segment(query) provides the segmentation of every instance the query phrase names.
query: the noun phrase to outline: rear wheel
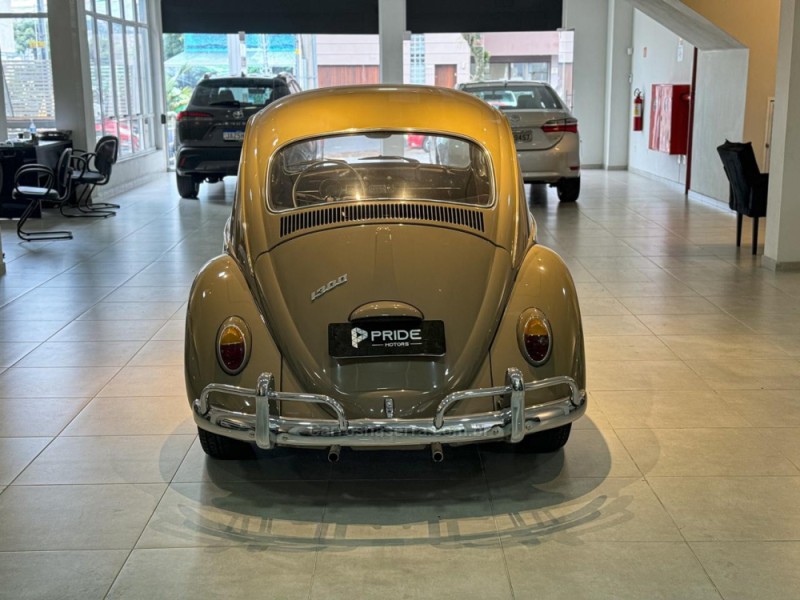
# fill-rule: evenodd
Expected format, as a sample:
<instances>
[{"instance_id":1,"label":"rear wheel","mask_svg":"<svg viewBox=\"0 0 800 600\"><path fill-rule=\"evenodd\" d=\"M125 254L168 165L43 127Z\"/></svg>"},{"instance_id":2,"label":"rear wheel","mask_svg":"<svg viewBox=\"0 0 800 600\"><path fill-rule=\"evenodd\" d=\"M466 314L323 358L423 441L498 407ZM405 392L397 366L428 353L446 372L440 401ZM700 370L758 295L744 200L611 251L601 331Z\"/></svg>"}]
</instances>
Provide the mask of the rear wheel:
<instances>
[{"instance_id":1,"label":"rear wheel","mask_svg":"<svg viewBox=\"0 0 800 600\"><path fill-rule=\"evenodd\" d=\"M569 438L572 424L569 423L565 425L526 436L516 447L523 452L530 453L549 453L557 451L565 445Z\"/></svg>"},{"instance_id":2,"label":"rear wheel","mask_svg":"<svg viewBox=\"0 0 800 600\"><path fill-rule=\"evenodd\" d=\"M557 183L557 191L560 202L576 202L580 193L580 178L575 178L563 179Z\"/></svg>"},{"instance_id":3,"label":"rear wheel","mask_svg":"<svg viewBox=\"0 0 800 600\"><path fill-rule=\"evenodd\" d=\"M236 460L254 458L253 448L249 443L229 438L212 433L198 427L198 434L202 448L206 454L216 459L225 460Z\"/></svg>"},{"instance_id":4,"label":"rear wheel","mask_svg":"<svg viewBox=\"0 0 800 600\"><path fill-rule=\"evenodd\" d=\"M191 175L176 175L177 187L179 193L182 198L197 198L200 186L200 181L196 179Z\"/></svg>"}]
</instances>

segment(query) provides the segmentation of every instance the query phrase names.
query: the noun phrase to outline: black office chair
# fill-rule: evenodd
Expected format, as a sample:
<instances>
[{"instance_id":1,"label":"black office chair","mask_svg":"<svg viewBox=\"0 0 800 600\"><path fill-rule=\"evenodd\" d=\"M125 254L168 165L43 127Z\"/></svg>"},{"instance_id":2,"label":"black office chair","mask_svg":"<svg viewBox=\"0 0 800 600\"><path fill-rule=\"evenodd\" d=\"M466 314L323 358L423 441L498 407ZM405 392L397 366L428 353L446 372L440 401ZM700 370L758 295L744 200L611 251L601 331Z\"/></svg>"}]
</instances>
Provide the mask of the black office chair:
<instances>
[{"instance_id":1,"label":"black office chair","mask_svg":"<svg viewBox=\"0 0 800 600\"><path fill-rule=\"evenodd\" d=\"M72 149L68 148L62 152L55 170L44 165L35 163L22 166L16 173L13 192L13 199L29 202L17 222L17 234L23 241L42 241L68 239L72 239L73 235L68 231L25 232L22 227L37 207L41 210L42 203L46 201L52 205L62 205L70 198L72 187L72 172L71 165Z\"/></svg>"},{"instance_id":2,"label":"black office chair","mask_svg":"<svg viewBox=\"0 0 800 600\"><path fill-rule=\"evenodd\" d=\"M769 178L769 173L762 174L758 167L751 143L741 143L727 141L716 149L722 161L724 169L730 185L729 207L737 212L737 247L741 247L741 236L743 215L753 218L753 231L752 254L756 255L758 240L758 219L766 216Z\"/></svg>"},{"instance_id":3,"label":"black office chair","mask_svg":"<svg viewBox=\"0 0 800 600\"><path fill-rule=\"evenodd\" d=\"M517 97L517 109L532 109L536 108L535 102L532 94L522 94Z\"/></svg>"},{"instance_id":4,"label":"black office chair","mask_svg":"<svg viewBox=\"0 0 800 600\"><path fill-rule=\"evenodd\" d=\"M107 217L115 214L111 209L118 209L121 205L109 203L92 203L91 196L96 187L107 184L110 179L113 165L117 162L119 145L118 137L109 135L100 138L97 143L93 152L83 152L73 155L73 170L72 181L74 185L85 185L84 189L76 199L75 206L82 214L73 214L65 213L63 204L61 211L65 217Z\"/></svg>"}]
</instances>

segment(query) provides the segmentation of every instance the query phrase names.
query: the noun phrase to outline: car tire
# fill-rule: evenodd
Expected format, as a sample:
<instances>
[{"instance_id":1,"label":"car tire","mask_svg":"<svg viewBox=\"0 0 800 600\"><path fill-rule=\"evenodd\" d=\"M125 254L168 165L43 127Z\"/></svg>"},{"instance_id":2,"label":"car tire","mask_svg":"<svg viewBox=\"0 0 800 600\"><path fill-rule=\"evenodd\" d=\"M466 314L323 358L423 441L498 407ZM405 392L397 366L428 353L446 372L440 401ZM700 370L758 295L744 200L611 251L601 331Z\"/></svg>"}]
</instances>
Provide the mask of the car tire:
<instances>
[{"instance_id":1,"label":"car tire","mask_svg":"<svg viewBox=\"0 0 800 600\"><path fill-rule=\"evenodd\" d=\"M527 453L552 453L562 448L567 442L570 436L571 428L571 423L562 426L532 434L525 437L516 447L520 450Z\"/></svg>"},{"instance_id":2,"label":"car tire","mask_svg":"<svg viewBox=\"0 0 800 600\"><path fill-rule=\"evenodd\" d=\"M254 457L253 448L249 443L215 434L198 427L198 435L202 448L206 454L216 459L223 460L235 460L250 459Z\"/></svg>"},{"instance_id":3,"label":"car tire","mask_svg":"<svg viewBox=\"0 0 800 600\"><path fill-rule=\"evenodd\" d=\"M183 198L197 198L200 186L200 181L191 175L176 175L177 187L179 194Z\"/></svg>"},{"instance_id":4,"label":"car tire","mask_svg":"<svg viewBox=\"0 0 800 600\"><path fill-rule=\"evenodd\" d=\"M557 191L560 202L570 203L577 201L580 193L580 184L581 180L579 176L578 178L563 179L557 183Z\"/></svg>"}]
</instances>

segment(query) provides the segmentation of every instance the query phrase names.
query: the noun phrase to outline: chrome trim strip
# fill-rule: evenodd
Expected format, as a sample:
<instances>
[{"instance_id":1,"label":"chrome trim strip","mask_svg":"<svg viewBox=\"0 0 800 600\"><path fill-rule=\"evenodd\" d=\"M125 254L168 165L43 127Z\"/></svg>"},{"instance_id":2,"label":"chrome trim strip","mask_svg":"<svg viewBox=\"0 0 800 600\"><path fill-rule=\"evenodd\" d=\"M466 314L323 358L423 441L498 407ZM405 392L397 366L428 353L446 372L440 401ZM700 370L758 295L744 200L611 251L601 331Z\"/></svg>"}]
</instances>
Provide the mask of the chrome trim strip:
<instances>
[{"instance_id":1,"label":"chrome trim strip","mask_svg":"<svg viewBox=\"0 0 800 600\"><path fill-rule=\"evenodd\" d=\"M333 445L369 447L382 446L404 446L439 443L456 443L503 440L516 444L526 435L572 422L586 411L586 395L571 377L563 376L525 383L519 369L509 368L506 374L506 385L495 387L454 392L440 402L434 418L398 419L357 419L349 422L339 401L325 395L275 391L273 374L265 373L259 376L256 389L213 383L205 387L200 398L193 403L195 421L202 427L218 434L246 441L255 441L259 447L269 449L277 445L324 448ZM328 406L336 415L336 419L307 419L287 418L270 412L270 400L307 402ZM463 400L501 395L509 400L509 408L479 414L451 417L444 416L455 404ZM215 393L255 398L256 414L233 411L210 405L209 396ZM525 407L525 392L566 384L570 389L569 395L546 403Z\"/></svg>"}]
</instances>

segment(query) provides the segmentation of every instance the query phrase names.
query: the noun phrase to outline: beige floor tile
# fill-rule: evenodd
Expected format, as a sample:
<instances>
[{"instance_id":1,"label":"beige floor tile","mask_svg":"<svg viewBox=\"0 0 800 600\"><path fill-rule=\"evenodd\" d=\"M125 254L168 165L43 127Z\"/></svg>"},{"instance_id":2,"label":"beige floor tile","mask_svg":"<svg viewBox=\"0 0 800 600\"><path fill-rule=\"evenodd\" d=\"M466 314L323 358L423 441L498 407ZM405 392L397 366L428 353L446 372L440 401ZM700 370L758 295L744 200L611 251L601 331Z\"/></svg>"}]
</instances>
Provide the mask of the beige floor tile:
<instances>
[{"instance_id":1,"label":"beige floor tile","mask_svg":"<svg viewBox=\"0 0 800 600\"><path fill-rule=\"evenodd\" d=\"M615 429L616 433L642 472L647 476L676 476L680 477L699 476L800 476L800 472L781 452L778 446L764 430L732 428L708 429Z\"/></svg>"},{"instance_id":2,"label":"beige floor tile","mask_svg":"<svg viewBox=\"0 0 800 600\"><path fill-rule=\"evenodd\" d=\"M0 580L3 584L0 590L0 600L36 600L48 598L57 598L67 600L102 600L128 557L128 550L104 550L100 551L8 552L0 556Z\"/></svg>"},{"instance_id":3,"label":"beige floor tile","mask_svg":"<svg viewBox=\"0 0 800 600\"><path fill-rule=\"evenodd\" d=\"M13 367L0 374L0 398L15 398L22 397L39 398L50 397L55 398L62 397L81 398L94 396L116 373L119 369L115 367L84 367L80 369L58 367L44 368L25 368Z\"/></svg>"},{"instance_id":4,"label":"beige floor tile","mask_svg":"<svg viewBox=\"0 0 800 600\"><path fill-rule=\"evenodd\" d=\"M609 390L628 391L634 390L653 391L680 390L695 391L709 390L709 386L683 362L675 360L671 361L633 361L593 360L587 363L587 389L594 391L605 391Z\"/></svg>"},{"instance_id":5,"label":"beige floor tile","mask_svg":"<svg viewBox=\"0 0 800 600\"><path fill-rule=\"evenodd\" d=\"M678 315L721 314L721 310L704 298L697 296L647 296L643 297L625 297L620 299L621 303L634 315Z\"/></svg>"},{"instance_id":6,"label":"beige floor tile","mask_svg":"<svg viewBox=\"0 0 800 600\"><path fill-rule=\"evenodd\" d=\"M128 559L108 594L107 599L141 600L190 598L197 600L216 600L222 598L273 598L283 600L308 600L316 554L313 549L293 548L252 548L190 548L135 550Z\"/></svg>"},{"instance_id":7,"label":"beige floor tile","mask_svg":"<svg viewBox=\"0 0 800 600\"><path fill-rule=\"evenodd\" d=\"M69 342L46 342L40 345L17 364L18 367L66 367L107 366L121 367L128 363L131 359L142 346L142 342L134 341L87 341L81 342L71 341Z\"/></svg>"},{"instance_id":8,"label":"beige floor tile","mask_svg":"<svg viewBox=\"0 0 800 600\"><path fill-rule=\"evenodd\" d=\"M0 437L52 437L57 435L81 410L88 402L89 398L0 398Z\"/></svg>"},{"instance_id":9,"label":"beige floor tile","mask_svg":"<svg viewBox=\"0 0 800 600\"><path fill-rule=\"evenodd\" d=\"M529 480L523 475L516 481L489 481L493 508L498 532L506 548L516 544L533 545L555 539L572 546L601 541L682 541L679 531L646 482L640 478L576 478L561 476L549 481L538 482Z\"/></svg>"},{"instance_id":10,"label":"beige floor tile","mask_svg":"<svg viewBox=\"0 0 800 600\"><path fill-rule=\"evenodd\" d=\"M733 361L721 359L712 360L693 360L686 363L714 390L771 389L779 390L794 389L800 390L800 360L761 360Z\"/></svg>"},{"instance_id":11,"label":"beige floor tile","mask_svg":"<svg viewBox=\"0 0 800 600\"><path fill-rule=\"evenodd\" d=\"M596 402L610 423L615 428L675 429L680 428L741 427L747 427L749 422L742 414L738 406L726 402L727 396L710 391L687 391L599 391L590 393L590 401Z\"/></svg>"},{"instance_id":12,"label":"beige floor tile","mask_svg":"<svg viewBox=\"0 0 800 600\"><path fill-rule=\"evenodd\" d=\"M52 337L51 342L116 341L146 341L155 335L167 321L158 319L144 319L142 320L88 321L73 321Z\"/></svg>"},{"instance_id":13,"label":"beige floor tile","mask_svg":"<svg viewBox=\"0 0 800 600\"><path fill-rule=\"evenodd\" d=\"M637 318L653 333L660 336L673 335L729 334L749 334L754 332L744 324L730 316L722 314L710 314L706 315L641 315Z\"/></svg>"},{"instance_id":14,"label":"beige floor tile","mask_svg":"<svg viewBox=\"0 0 800 600\"><path fill-rule=\"evenodd\" d=\"M687 599L698 600L721 600L719 595L689 548L684 543L626 543L596 542L578 545L549 541L544 545L521 545L503 549L516 598L546 598L554 600L571 600L575 598L585 598L595 600Z\"/></svg>"},{"instance_id":15,"label":"beige floor tile","mask_svg":"<svg viewBox=\"0 0 800 600\"><path fill-rule=\"evenodd\" d=\"M487 598L501 600L513 598L506 571L502 551L498 545L475 548L462 546L419 544L396 546L377 544L373 546L341 548L335 545L328 549L322 549L318 555L311 596L311 600L347 600L356 597L366 599L384 599L388 595L398 598L438 598L452 600L467 598ZM382 578L375 577L374 573L382 573Z\"/></svg>"},{"instance_id":16,"label":"beige floor tile","mask_svg":"<svg viewBox=\"0 0 800 600\"><path fill-rule=\"evenodd\" d=\"M800 358L800 335L774 335L769 338L775 346L794 358Z\"/></svg>"},{"instance_id":17,"label":"beige floor tile","mask_svg":"<svg viewBox=\"0 0 800 600\"><path fill-rule=\"evenodd\" d=\"M585 345L587 360L591 361L614 360L626 361L653 360L659 361L666 360L676 360L677 356L658 338L653 335L618 336L614 335L594 336L586 335L585 340Z\"/></svg>"},{"instance_id":18,"label":"beige floor tile","mask_svg":"<svg viewBox=\"0 0 800 600\"><path fill-rule=\"evenodd\" d=\"M181 307L181 302L101 302L80 315L79 320L98 321L109 320L113 321L124 320L139 320L168 319Z\"/></svg>"},{"instance_id":19,"label":"beige floor tile","mask_svg":"<svg viewBox=\"0 0 800 600\"><path fill-rule=\"evenodd\" d=\"M691 548L725 600L784 600L797 597L800 589L800 573L796 568L800 560L800 542L692 542Z\"/></svg>"},{"instance_id":20,"label":"beige floor tile","mask_svg":"<svg viewBox=\"0 0 800 600\"><path fill-rule=\"evenodd\" d=\"M800 496L800 477L648 477L649 483L680 529L686 541L759 541L800 540L800 505L797 501Z\"/></svg>"},{"instance_id":21,"label":"beige floor tile","mask_svg":"<svg viewBox=\"0 0 800 600\"><path fill-rule=\"evenodd\" d=\"M179 320L168 320L153 336L152 340L169 341L183 341L185 337L185 329L186 327L184 318Z\"/></svg>"},{"instance_id":22,"label":"beige floor tile","mask_svg":"<svg viewBox=\"0 0 800 600\"><path fill-rule=\"evenodd\" d=\"M585 336L622 336L645 335L652 335L652 333L637 317L628 315L616 315L614 316L588 316L582 317L584 332Z\"/></svg>"},{"instance_id":23,"label":"beige floor tile","mask_svg":"<svg viewBox=\"0 0 800 600\"><path fill-rule=\"evenodd\" d=\"M592 316L603 316L630 315L630 312L620 301L610 297L598 296L597 297L589 296L585 297L579 293L581 315L585 317Z\"/></svg>"},{"instance_id":24,"label":"beige floor tile","mask_svg":"<svg viewBox=\"0 0 800 600\"><path fill-rule=\"evenodd\" d=\"M140 351L130 361L129 366L178 366L182 367L184 363L184 345L183 341L150 341L142 347Z\"/></svg>"},{"instance_id":25,"label":"beige floor tile","mask_svg":"<svg viewBox=\"0 0 800 600\"><path fill-rule=\"evenodd\" d=\"M644 282L607 282L603 285L613 296L620 299L626 297L639 297L654 296L658 297L671 296L695 296L698 294L687 285L676 280L674 281Z\"/></svg>"},{"instance_id":26,"label":"beige floor tile","mask_svg":"<svg viewBox=\"0 0 800 600\"><path fill-rule=\"evenodd\" d=\"M99 392L98 396L103 397L169 396L177 396L185 394L184 370L179 366L160 366L136 367L130 366L122 368L117 375Z\"/></svg>"},{"instance_id":27,"label":"beige floor tile","mask_svg":"<svg viewBox=\"0 0 800 600\"><path fill-rule=\"evenodd\" d=\"M0 496L0 530L4 531L0 539L0 552L35 550L96 550L131 549L146 525L166 488L166 484L148 484L126 485L113 485L9 486Z\"/></svg>"},{"instance_id":28,"label":"beige floor tile","mask_svg":"<svg viewBox=\"0 0 800 600\"><path fill-rule=\"evenodd\" d=\"M691 335L661 336L660 339L680 358L688 361L696 359L703 360L726 359L741 359L745 360L756 359L785 359L790 356L774 343L773 339L768 336L758 335L737 335L733 334L723 335L707 334L705 335Z\"/></svg>"},{"instance_id":29,"label":"beige floor tile","mask_svg":"<svg viewBox=\"0 0 800 600\"><path fill-rule=\"evenodd\" d=\"M174 397L143 397L95 398L80 412L63 432L61 436L176 435L194 435L196 430L191 411L185 396Z\"/></svg>"},{"instance_id":30,"label":"beige floor tile","mask_svg":"<svg viewBox=\"0 0 800 600\"><path fill-rule=\"evenodd\" d=\"M0 341L5 342L43 342L58 332L70 323L68 319L49 321L40 321L27 319L25 323L3 323L0 327Z\"/></svg>"},{"instance_id":31,"label":"beige floor tile","mask_svg":"<svg viewBox=\"0 0 800 600\"><path fill-rule=\"evenodd\" d=\"M166 492L138 543L136 548L153 548L256 545L313 547L320 535L328 485L326 481L314 482L263 481L244 483L173 483Z\"/></svg>"},{"instance_id":32,"label":"beige floor tile","mask_svg":"<svg viewBox=\"0 0 800 600\"><path fill-rule=\"evenodd\" d=\"M122 286L104 298L104 302L170 302L175 301L180 302L184 302L189 295L189 287L154 287Z\"/></svg>"},{"instance_id":33,"label":"beige floor tile","mask_svg":"<svg viewBox=\"0 0 800 600\"><path fill-rule=\"evenodd\" d=\"M10 367L19 361L37 347L38 344L34 342L0 342L0 367Z\"/></svg>"},{"instance_id":34,"label":"beige floor tile","mask_svg":"<svg viewBox=\"0 0 800 600\"><path fill-rule=\"evenodd\" d=\"M726 390L720 394L725 398L726 403L745 419L754 427L800 427L800 407L798 403L798 390Z\"/></svg>"},{"instance_id":35,"label":"beige floor tile","mask_svg":"<svg viewBox=\"0 0 800 600\"><path fill-rule=\"evenodd\" d=\"M800 427L788 428L784 428L777 429L759 429L753 430L770 442L800 470Z\"/></svg>"},{"instance_id":36,"label":"beige floor tile","mask_svg":"<svg viewBox=\"0 0 800 600\"><path fill-rule=\"evenodd\" d=\"M21 485L89 484L145 483L168 483L174 475L194 439L191 435L178 436L112 436L90 437L59 437L29 465L15 483Z\"/></svg>"},{"instance_id":37,"label":"beige floor tile","mask_svg":"<svg viewBox=\"0 0 800 600\"><path fill-rule=\"evenodd\" d=\"M0 438L0 485L6 485L11 483L51 441L50 437L42 438L29 437L25 438Z\"/></svg>"}]
</instances>

